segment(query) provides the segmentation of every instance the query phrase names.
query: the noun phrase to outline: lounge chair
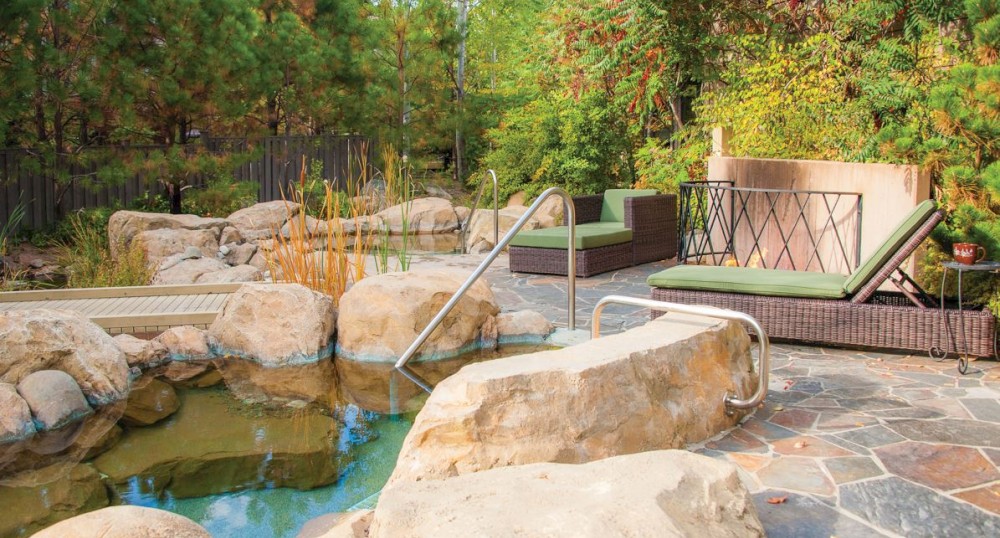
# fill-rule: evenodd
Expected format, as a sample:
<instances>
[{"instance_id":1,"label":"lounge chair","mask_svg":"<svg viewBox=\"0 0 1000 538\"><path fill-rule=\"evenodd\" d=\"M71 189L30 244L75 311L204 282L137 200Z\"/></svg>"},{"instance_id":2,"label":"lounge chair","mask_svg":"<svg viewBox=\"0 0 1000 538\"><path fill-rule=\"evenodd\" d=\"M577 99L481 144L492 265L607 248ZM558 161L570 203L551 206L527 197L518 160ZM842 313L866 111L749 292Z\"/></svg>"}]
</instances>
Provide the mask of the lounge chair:
<instances>
[{"instance_id":1,"label":"lounge chair","mask_svg":"<svg viewBox=\"0 0 1000 538\"><path fill-rule=\"evenodd\" d=\"M917 206L866 261L850 275L746 268L684 265L671 268L652 275L647 279L653 299L676 303L709 305L744 312L758 319L771 338L825 344L921 351L961 351L974 356L990 356L994 354L995 319L989 311L943 310L899 267L944 217L930 199ZM889 279L901 292L882 292L877 289ZM964 337L957 332L964 327Z\"/></svg>"},{"instance_id":2,"label":"lounge chair","mask_svg":"<svg viewBox=\"0 0 1000 538\"><path fill-rule=\"evenodd\" d=\"M600 273L673 257L676 253L677 237L677 207L676 196L659 194L654 190L611 189L602 194L573 197L576 214L576 272L578 277L588 277ZM510 270L516 272L567 275L567 227L563 226L519 232L510 243Z\"/></svg>"}]
</instances>

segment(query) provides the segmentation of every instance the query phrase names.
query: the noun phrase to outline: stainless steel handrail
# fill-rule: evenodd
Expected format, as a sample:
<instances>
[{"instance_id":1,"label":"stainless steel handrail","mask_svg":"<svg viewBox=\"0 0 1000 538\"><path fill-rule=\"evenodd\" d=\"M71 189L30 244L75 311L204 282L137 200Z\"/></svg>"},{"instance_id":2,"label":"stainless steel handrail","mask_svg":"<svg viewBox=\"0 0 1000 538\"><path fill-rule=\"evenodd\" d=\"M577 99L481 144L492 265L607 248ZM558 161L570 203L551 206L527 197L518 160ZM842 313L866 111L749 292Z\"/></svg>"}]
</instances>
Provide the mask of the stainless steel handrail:
<instances>
[{"instance_id":1,"label":"stainless steel handrail","mask_svg":"<svg viewBox=\"0 0 1000 538\"><path fill-rule=\"evenodd\" d=\"M595 307L592 317L592 339L600 338L600 316L606 304L615 303L641 307L664 312L676 312L717 318L742 322L748 324L756 334L759 347L759 359L758 370L759 380L757 390L750 399L741 400L727 392L723 399L727 408L747 409L757 407L764 399L767 391L770 365L770 348L769 339L763 328L756 319L742 312L712 307L689 305L623 296L610 295L601 299Z\"/></svg>"},{"instance_id":2,"label":"stainless steel handrail","mask_svg":"<svg viewBox=\"0 0 1000 538\"><path fill-rule=\"evenodd\" d=\"M567 247L568 263L567 277L568 281L568 330L575 330L575 281L576 277L575 238L575 207L571 197L564 189L552 187L543 192L499 242L472 274L462 285L414 341L395 364L395 368L412 381L429 393L434 388L406 365L431 334L468 290L472 286L539 208L543 201L552 195L560 196L564 203L564 211L568 224L568 243Z\"/></svg>"},{"instance_id":3,"label":"stainless steel handrail","mask_svg":"<svg viewBox=\"0 0 1000 538\"><path fill-rule=\"evenodd\" d=\"M462 252L466 254L468 246L466 243L468 231L475 213L485 189L486 184L485 179L481 184L474 202L471 207L470 213L461 227L462 233ZM496 174L493 169L488 169L487 173L492 179L493 186L494 238L494 246L498 241L499 220L498 215L498 183Z\"/></svg>"}]
</instances>

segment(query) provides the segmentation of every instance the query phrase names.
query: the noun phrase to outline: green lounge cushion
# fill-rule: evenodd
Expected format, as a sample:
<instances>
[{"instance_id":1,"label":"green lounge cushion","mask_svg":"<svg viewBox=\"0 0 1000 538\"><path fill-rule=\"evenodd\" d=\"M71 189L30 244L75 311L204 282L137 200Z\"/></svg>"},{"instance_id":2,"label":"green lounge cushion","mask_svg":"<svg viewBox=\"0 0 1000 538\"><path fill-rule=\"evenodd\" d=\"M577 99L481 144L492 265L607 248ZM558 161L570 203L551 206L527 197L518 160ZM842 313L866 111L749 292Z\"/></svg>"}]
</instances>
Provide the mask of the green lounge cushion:
<instances>
[{"instance_id":1,"label":"green lounge cushion","mask_svg":"<svg viewBox=\"0 0 1000 538\"><path fill-rule=\"evenodd\" d=\"M656 189L609 189L604 192L600 220L602 222L615 222L624 223L625 217L624 201L626 197L639 196L648 196L657 194Z\"/></svg>"},{"instance_id":2,"label":"green lounge cushion","mask_svg":"<svg viewBox=\"0 0 1000 538\"><path fill-rule=\"evenodd\" d=\"M844 283L847 277L839 274L736 267L714 266L682 265L661 271L648 277L647 282L651 287L749 294L755 295L827 299L837 299L845 297Z\"/></svg>"},{"instance_id":3,"label":"green lounge cushion","mask_svg":"<svg viewBox=\"0 0 1000 538\"><path fill-rule=\"evenodd\" d=\"M576 225L575 246L576 250L582 250L618 244L632 242L632 230L624 227L624 223L605 223L601 222ZM568 229L565 225L556 227L518 232L510 242L511 246L542 248L566 249Z\"/></svg>"},{"instance_id":4,"label":"green lounge cushion","mask_svg":"<svg viewBox=\"0 0 1000 538\"><path fill-rule=\"evenodd\" d=\"M844 286L848 294L853 295L865 285L889 260L929 217L937 210L933 200L927 200L917 205L887 238L875 252L850 275Z\"/></svg>"}]
</instances>

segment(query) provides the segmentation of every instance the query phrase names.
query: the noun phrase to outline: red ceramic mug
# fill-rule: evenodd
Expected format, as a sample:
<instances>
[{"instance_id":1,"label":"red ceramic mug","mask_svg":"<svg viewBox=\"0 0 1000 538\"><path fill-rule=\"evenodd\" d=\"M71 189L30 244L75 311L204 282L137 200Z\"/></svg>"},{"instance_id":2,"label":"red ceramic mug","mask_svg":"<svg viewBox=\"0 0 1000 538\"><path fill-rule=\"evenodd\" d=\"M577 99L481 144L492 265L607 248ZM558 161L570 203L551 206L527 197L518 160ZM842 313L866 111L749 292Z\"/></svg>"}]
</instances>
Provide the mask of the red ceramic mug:
<instances>
[{"instance_id":1,"label":"red ceramic mug","mask_svg":"<svg viewBox=\"0 0 1000 538\"><path fill-rule=\"evenodd\" d=\"M955 243L953 246L953 256L955 260L962 264L971 265L983 260L987 254L983 247L973 243Z\"/></svg>"}]
</instances>

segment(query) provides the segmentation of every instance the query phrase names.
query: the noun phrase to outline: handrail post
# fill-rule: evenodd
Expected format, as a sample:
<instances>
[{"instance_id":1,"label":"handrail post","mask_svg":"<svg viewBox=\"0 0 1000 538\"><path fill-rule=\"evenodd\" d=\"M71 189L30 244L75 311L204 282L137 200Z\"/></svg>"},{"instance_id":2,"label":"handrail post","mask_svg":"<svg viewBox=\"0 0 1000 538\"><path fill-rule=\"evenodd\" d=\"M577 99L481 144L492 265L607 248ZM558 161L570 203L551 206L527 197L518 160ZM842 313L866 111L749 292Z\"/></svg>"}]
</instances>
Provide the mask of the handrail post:
<instances>
[{"instance_id":1,"label":"handrail post","mask_svg":"<svg viewBox=\"0 0 1000 538\"><path fill-rule=\"evenodd\" d=\"M664 312L677 312L742 322L748 324L757 336L759 348L758 387L750 399L738 399L736 395L725 394L724 399L728 414L732 414L729 408L748 409L758 406L765 398L768 386L770 363L770 343L766 332L756 319L742 312L706 306L680 304L625 296L609 295L601 299L595 307L592 316L592 339L600 338L600 316L606 304L615 303L641 307Z\"/></svg>"},{"instance_id":2,"label":"handrail post","mask_svg":"<svg viewBox=\"0 0 1000 538\"><path fill-rule=\"evenodd\" d=\"M493 249L417 337L395 364L395 368L426 391L431 392L432 386L406 365L415 356L416 352L424 343L468 290L479 278L539 208L542 202L551 195L561 196L568 224L568 290L568 325L570 330L575 330L575 290L576 286L575 263L575 207L571 196L563 188L551 187L543 192L497 244Z\"/></svg>"},{"instance_id":3,"label":"handrail post","mask_svg":"<svg viewBox=\"0 0 1000 538\"><path fill-rule=\"evenodd\" d=\"M466 254L467 244L466 246L467 233L473 217L478 207L480 201L485 189L486 182L482 181L476 197L471 207L470 212L465 221L461 226L462 234L462 252ZM488 168L487 172L492 179L493 187L493 202L494 224L494 246L498 241L499 220L498 201L498 182L496 174L494 170Z\"/></svg>"}]
</instances>

